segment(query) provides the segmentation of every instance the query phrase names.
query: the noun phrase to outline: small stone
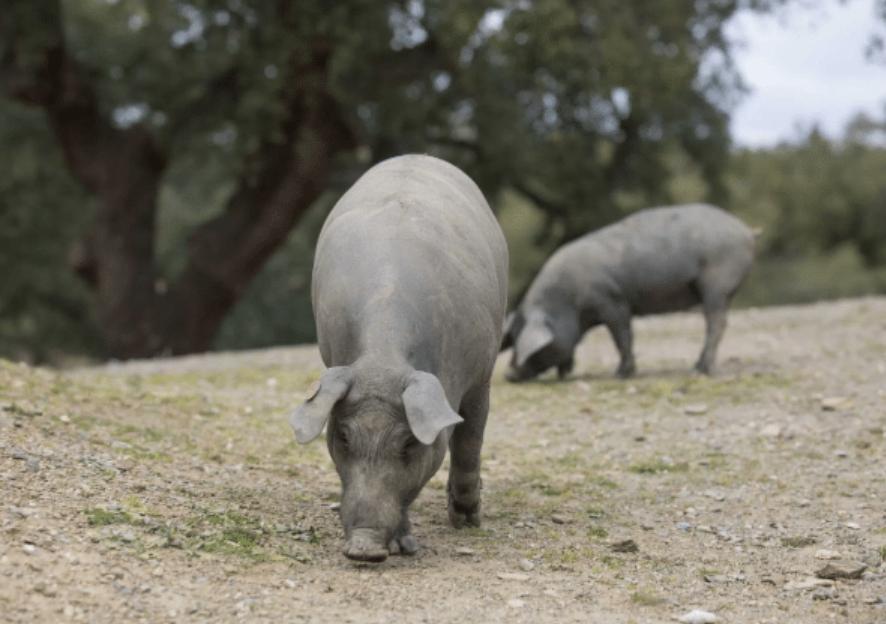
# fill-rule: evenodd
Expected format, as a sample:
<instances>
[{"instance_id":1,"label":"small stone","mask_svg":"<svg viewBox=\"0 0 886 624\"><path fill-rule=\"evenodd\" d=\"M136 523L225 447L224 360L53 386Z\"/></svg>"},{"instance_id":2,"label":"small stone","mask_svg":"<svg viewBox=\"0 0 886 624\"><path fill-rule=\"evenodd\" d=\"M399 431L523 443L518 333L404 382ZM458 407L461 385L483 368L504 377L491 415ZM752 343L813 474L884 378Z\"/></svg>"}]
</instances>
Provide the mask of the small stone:
<instances>
[{"instance_id":1,"label":"small stone","mask_svg":"<svg viewBox=\"0 0 886 624\"><path fill-rule=\"evenodd\" d=\"M824 411L835 411L842 407L848 400L844 397L834 396L832 397L826 397L821 400L821 409Z\"/></svg>"},{"instance_id":2,"label":"small stone","mask_svg":"<svg viewBox=\"0 0 886 624\"><path fill-rule=\"evenodd\" d=\"M22 549L26 554L31 555L35 555L37 552L37 548L34 544L28 543L23 543Z\"/></svg>"},{"instance_id":3,"label":"small stone","mask_svg":"<svg viewBox=\"0 0 886 624\"><path fill-rule=\"evenodd\" d=\"M41 581L37 583L34 587L35 592L47 597L55 597L57 593L54 588Z\"/></svg>"},{"instance_id":4,"label":"small stone","mask_svg":"<svg viewBox=\"0 0 886 624\"><path fill-rule=\"evenodd\" d=\"M550 518L553 523L562 525L567 523L570 521L565 516L557 514L553 514Z\"/></svg>"},{"instance_id":5,"label":"small stone","mask_svg":"<svg viewBox=\"0 0 886 624\"><path fill-rule=\"evenodd\" d=\"M848 452L844 450L840 449L835 451L834 450L834 455L839 458L844 458L848 457Z\"/></svg>"},{"instance_id":6,"label":"small stone","mask_svg":"<svg viewBox=\"0 0 886 624\"><path fill-rule=\"evenodd\" d=\"M799 499L801 500L797 501L797 506L803 508L809 507L811 505L811 501L808 499Z\"/></svg>"},{"instance_id":7,"label":"small stone","mask_svg":"<svg viewBox=\"0 0 886 624\"><path fill-rule=\"evenodd\" d=\"M720 584L729 582L730 580L727 576L718 574L714 575L704 575L703 578L705 582L712 584Z\"/></svg>"},{"instance_id":8,"label":"small stone","mask_svg":"<svg viewBox=\"0 0 886 624\"><path fill-rule=\"evenodd\" d=\"M824 549L820 549L815 552L814 556L816 559L827 560L836 560L841 558L842 556L839 552L831 550Z\"/></svg>"},{"instance_id":9,"label":"small stone","mask_svg":"<svg viewBox=\"0 0 886 624\"><path fill-rule=\"evenodd\" d=\"M861 528L859 524L854 522L847 522L843 525L846 527L852 530L860 530L860 527Z\"/></svg>"},{"instance_id":10,"label":"small stone","mask_svg":"<svg viewBox=\"0 0 886 624\"><path fill-rule=\"evenodd\" d=\"M512 608L518 609L523 608L526 604L524 600L519 599L515 598L507 601L507 605Z\"/></svg>"},{"instance_id":11,"label":"small stone","mask_svg":"<svg viewBox=\"0 0 886 624\"><path fill-rule=\"evenodd\" d=\"M689 523L685 522L679 522L675 525L678 530L685 531L689 531L692 527L693 526Z\"/></svg>"},{"instance_id":12,"label":"small stone","mask_svg":"<svg viewBox=\"0 0 886 624\"><path fill-rule=\"evenodd\" d=\"M822 587L815 590L812 595L812 599L817 601L821 601L833 599L836 595L836 590L832 587Z\"/></svg>"},{"instance_id":13,"label":"small stone","mask_svg":"<svg viewBox=\"0 0 886 624\"><path fill-rule=\"evenodd\" d=\"M328 505L328 509L335 511L339 510L341 506L340 502L333 502Z\"/></svg>"},{"instance_id":14,"label":"small stone","mask_svg":"<svg viewBox=\"0 0 886 624\"><path fill-rule=\"evenodd\" d=\"M829 580L812 577L806 577L808 578L797 581L790 581L784 585L784 589L790 591L805 591L819 587L829 587L833 585L833 581Z\"/></svg>"},{"instance_id":15,"label":"small stone","mask_svg":"<svg viewBox=\"0 0 886 624\"><path fill-rule=\"evenodd\" d=\"M57 418L63 423L70 423L70 417L66 414L62 414Z\"/></svg>"},{"instance_id":16,"label":"small stone","mask_svg":"<svg viewBox=\"0 0 886 624\"><path fill-rule=\"evenodd\" d=\"M529 580L529 576L525 574L519 573L502 572L497 574L497 577L502 580L517 581L525 581Z\"/></svg>"},{"instance_id":17,"label":"small stone","mask_svg":"<svg viewBox=\"0 0 886 624\"><path fill-rule=\"evenodd\" d=\"M287 588L292 589L296 588L297 584L296 583L293 579L288 578L284 580L284 584Z\"/></svg>"},{"instance_id":18,"label":"small stone","mask_svg":"<svg viewBox=\"0 0 886 624\"><path fill-rule=\"evenodd\" d=\"M725 499L725 495L720 492L716 490L707 490L703 492L704 497L705 496L719 502L723 502Z\"/></svg>"},{"instance_id":19,"label":"small stone","mask_svg":"<svg viewBox=\"0 0 886 624\"><path fill-rule=\"evenodd\" d=\"M472 556L477 554L475 550L467 547L456 547L455 553L459 556Z\"/></svg>"},{"instance_id":20,"label":"small stone","mask_svg":"<svg viewBox=\"0 0 886 624\"><path fill-rule=\"evenodd\" d=\"M708 406L705 404L689 404L684 407L684 413L688 415L701 415L705 414L708 410Z\"/></svg>"},{"instance_id":21,"label":"small stone","mask_svg":"<svg viewBox=\"0 0 886 624\"><path fill-rule=\"evenodd\" d=\"M66 605L63 609L63 615L68 618L72 618L75 614L75 610L73 606L69 604L70 605Z\"/></svg>"},{"instance_id":22,"label":"small stone","mask_svg":"<svg viewBox=\"0 0 886 624\"><path fill-rule=\"evenodd\" d=\"M125 528L118 531L116 535L122 542L127 543L131 543L136 540L136 536L133 530L128 528Z\"/></svg>"},{"instance_id":23,"label":"small stone","mask_svg":"<svg viewBox=\"0 0 886 624\"><path fill-rule=\"evenodd\" d=\"M780 436L782 432L782 427L775 423L764 426L760 431L760 436L764 437L768 437L775 438Z\"/></svg>"},{"instance_id":24,"label":"small stone","mask_svg":"<svg viewBox=\"0 0 886 624\"><path fill-rule=\"evenodd\" d=\"M524 558L519 561L519 565L520 569L526 572L530 572L535 568L535 564L529 560Z\"/></svg>"},{"instance_id":25,"label":"small stone","mask_svg":"<svg viewBox=\"0 0 886 624\"><path fill-rule=\"evenodd\" d=\"M712 624L718 621L719 619L716 615L710 612L698 609L695 609L677 618L678 621L684 624Z\"/></svg>"},{"instance_id":26,"label":"small stone","mask_svg":"<svg viewBox=\"0 0 886 624\"><path fill-rule=\"evenodd\" d=\"M636 553L640 550L637 544L633 539L624 539L610 544L610 549L615 552L624 553Z\"/></svg>"},{"instance_id":27,"label":"small stone","mask_svg":"<svg viewBox=\"0 0 886 624\"><path fill-rule=\"evenodd\" d=\"M846 560L836 560L828 563L822 568L816 571L816 576L820 578L833 580L838 579L860 579L867 566L863 563Z\"/></svg>"}]
</instances>

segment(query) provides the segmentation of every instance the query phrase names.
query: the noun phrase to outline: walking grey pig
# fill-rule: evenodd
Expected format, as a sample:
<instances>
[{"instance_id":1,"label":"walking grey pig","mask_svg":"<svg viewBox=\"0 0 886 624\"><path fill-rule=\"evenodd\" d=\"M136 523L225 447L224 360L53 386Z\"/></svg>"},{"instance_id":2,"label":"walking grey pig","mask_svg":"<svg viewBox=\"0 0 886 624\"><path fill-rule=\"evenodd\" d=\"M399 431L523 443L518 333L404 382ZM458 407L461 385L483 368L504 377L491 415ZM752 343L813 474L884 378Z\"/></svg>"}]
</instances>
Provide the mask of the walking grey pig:
<instances>
[{"instance_id":1,"label":"walking grey pig","mask_svg":"<svg viewBox=\"0 0 886 624\"><path fill-rule=\"evenodd\" d=\"M478 187L457 168L432 156L409 155L388 159L367 171L339 200L324 224L316 248L312 280L312 301L321 356L327 368L315 393L289 417L298 442L307 443L318 436L326 423L328 448L342 483L341 515L346 541L343 554L356 561L382 561L390 554L413 554L418 547L410 526L407 509L443 461L448 444L452 456L448 485L448 515L454 527L480 524L480 454L489 405L489 385L500 342L506 306L508 253L503 233Z\"/></svg>"},{"instance_id":2,"label":"walking grey pig","mask_svg":"<svg viewBox=\"0 0 886 624\"><path fill-rule=\"evenodd\" d=\"M506 376L510 381L520 381L532 378L555 366L561 379L573 369L575 346L587 330L601 324L607 327L620 353L619 376L631 376L635 371L632 343L631 317L680 310L701 302L706 322L706 336L696 369L706 375L712 372L718 345L725 330L727 311L731 298L749 271L754 256L754 236L751 230L737 218L713 206L696 204L643 210L561 247L547 261L531 285L519 308L509 315L505 325L502 351L513 346L511 366Z\"/></svg>"}]
</instances>

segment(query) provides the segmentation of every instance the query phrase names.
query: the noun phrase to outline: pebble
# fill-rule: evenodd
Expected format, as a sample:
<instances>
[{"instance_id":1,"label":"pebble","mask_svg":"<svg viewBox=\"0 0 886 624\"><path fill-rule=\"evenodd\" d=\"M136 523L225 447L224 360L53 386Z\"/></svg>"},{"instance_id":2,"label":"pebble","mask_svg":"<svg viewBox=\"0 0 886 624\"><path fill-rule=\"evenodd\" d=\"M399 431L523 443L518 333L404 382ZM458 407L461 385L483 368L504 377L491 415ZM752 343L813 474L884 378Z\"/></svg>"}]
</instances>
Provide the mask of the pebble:
<instances>
[{"instance_id":1,"label":"pebble","mask_svg":"<svg viewBox=\"0 0 886 624\"><path fill-rule=\"evenodd\" d=\"M695 609L677 618L678 621L684 624L712 624L718 621L719 619L716 615L710 612L698 609Z\"/></svg>"},{"instance_id":2,"label":"pebble","mask_svg":"<svg viewBox=\"0 0 886 624\"><path fill-rule=\"evenodd\" d=\"M476 554L476 550L466 547L456 547L455 553L460 556L472 556Z\"/></svg>"},{"instance_id":3,"label":"pebble","mask_svg":"<svg viewBox=\"0 0 886 624\"><path fill-rule=\"evenodd\" d=\"M689 404L684 407L684 413L688 415L700 415L705 414L708 410L708 406L705 404Z\"/></svg>"},{"instance_id":4,"label":"pebble","mask_svg":"<svg viewBox=\"0 0 886 624\"><path fill-rule=\"evenodd\" d=\"M844 397L835 396L833 397L826 397L821 400L821 409L824 411L835 411L841 407L848 400Z\"/></svg>"},{"instance_id":5,"label":"pebble","mask_svg":"<svg viewBox=\"0 0 886 624\"><path fill-rule=\"evenodd\" d=\"M26 543L22 545L22 549L25 553L29 555L33 555L37 553L37 548L34 544Z\"/></svg>"},{"instance_id":6,"label":"pebble","mask_svg":"<svg viewBox=\"0 0 886 624\"><path fill-rule=\"evenodd\" d=\"M562 525L567 524L569 520L565 516L557 514L553 514L550 518L553 523Z\"/></svg>"},{"instance_id":7,"label":"pebble","mask_svg":"<svg viewBox=\"0 0 886 624\"><path fill-rule=\"evenodd\" d=\"M725 499L725 495L720 492L716 490L707 490L702 493L705 497L711 498L719 502L723 502Z\"/></svg>"},{"instance_id":8,"label":"pebble","mask_svg":"<svg viewBox=\"0 0 886 624\"><path fill-rule=\"evenodd\" d=\"M828 562L824 567L816 571L816 576L825 579L856 579L860 578L867 567L864 563L846 560L837 560Z\"/></svg>"},{"instance_id":9,"label":"pebble","mask_svg":"<svg viewBox=\"0 0 886 624\"><path fill-rule=\"evenodd\" d=\"M814 556L816 559L827 560L832 560L841 559L842 555L836 551L824 549L820 549L815 552Z\"/></svg>"},{"instance_id":10,"label":"pebble","mask_svg":"<svg viewBox=\"0 0 886 624\"><path fill-rule=\"evenodd\" d=\"M639 551L639 548L636 542L632 539L624 539L610 544L610 549L615 552L624 553L635 553Z\"/></svg>"},{"instance_id":11,"label":"pebble","mask_svg":"<svg viewBox=\"0 0 886 624\"><path fill-rule=\"evenodd\" d=\"M502 580L517 581L525 581L529 580L529 576L525 574L519 573L502 572L497 574L497 577Z\"/></svg>"},{"instance_id":12,"label":"pebble","mask_svg":"<svg viewBox=\"0 0 886 624\"><path fill-rule=\"evenodd\" d=\"M820 587L814 591L812 595L812 599L815 600L820 601L833 599L836 595L836 590L832 587Z\"/></svg>"},{"instance_id":13,"label":"pebble","mask_svg":"<svg viewBox=\"0 0 886 624\"><path fill-rule=\"evenodd\" d=\"M526 572L532 571L535 567L535 564L529 560L524 558L519 561L519 565L520 569Z\"/></svg>"},{"instance_id":14,"label":"pebble","mask_svg":"<svg viewBox=\"0 0 886 624\"><path fill-rule=\"evenodd\" d=\"M763 427L760 431L760 436L765 437L770 437L774 438L780 436L782 432L781 426L777 424L770 424Z\"/></svg>"},{"instance_id":15,"label":"pebble","mask_svg":"<svg viewBox=\"0 0 886 624\"><path fill-rule=\"evenodd\" d=\"M843 525L847 528L854 530L860 530L860 527L861 528L859 524L854 522L847 522Z\"/></svg>"},{"instance_id":16,"label":"pebble","mask_svg":"<svg viewBox=\"0 0 886 624\"><path fill-rule=\"evenodd\" d=\"M284 580L284 584L287 588L291 589L295 589L297 585L295 581L292 579L288 578Z\"/></svg>"},{"instance_id":17,"label":"pebble","mask_svg":"<svg viewBox=\"0 0 886 624\"><path fill-rule=\"evenodd\" d=\"M790 591L795 590L804 591L817 588L818 587L829 587L833 585L833 581L812 577L806 577L808 578L798 581L790 581L784 585L784 589Z\"/></svg>"},{"instance_id":18,"label":"pebble","mask_svg":"<svg viewBox=\"0 0 886 624\"><path fill-rule=\"evenodd\" d=\"M730 580L726 575L704 575L703 578L705 582L713 584L720 584L729 582Z\"/></svg>"},{"instance_id":19,"label":"pebble","mask_svg":"<svg viewBox=\"0 0 886 624\"><path fill-rule=\"evenodd\" d=\"M507 601L507 605L512 608L523 608L526 604L524 600L518 599L512 599Z\"/></svg>"},{"instance_id":20,"label":"pebble","mask_svg":"<svg viewBox=\"0 0 886 624\"><path fill-rule=\"evenodd\" d=\"M675 527L679 530L685 531L689 531L692 527L693 526L689 523L685 522L678 522Z\"/></svg>"},{"instance_id":21,"label":"pebble","mask_svg":"<svg viewBox=\"0 0 886 624\"><path fill-rule=\"evenodd\" d=\"M834 450L834 455L839 458L844 458L848 457L848 452L845 450L839 449L835 451Z\"/></svg>"}]
</instances>

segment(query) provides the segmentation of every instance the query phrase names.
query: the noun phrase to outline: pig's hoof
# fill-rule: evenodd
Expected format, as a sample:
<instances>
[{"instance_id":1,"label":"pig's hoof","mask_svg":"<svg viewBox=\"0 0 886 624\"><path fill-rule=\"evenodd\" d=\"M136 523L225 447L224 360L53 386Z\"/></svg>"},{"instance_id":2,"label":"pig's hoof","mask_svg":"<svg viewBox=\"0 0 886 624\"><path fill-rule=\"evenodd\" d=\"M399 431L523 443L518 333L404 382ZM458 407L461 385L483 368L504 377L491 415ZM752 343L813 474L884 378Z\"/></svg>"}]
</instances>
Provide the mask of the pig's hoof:
<instances>
[{"instance_id":1,"label":"pig's hoof","mask_svg":"<svg viewBox=\"0 0 886 624\"><path fill-rule=\"evenodd\" d=\"M618 377L623 379L633 377L636 372L636 367L632 362L631 364L619 366L616 372L616 374Z\"/></svg>"},{"instance_id":2,"label":"pig's hoof","mask_svg":"<svg viewBox=\"0 0 886 624\"><path fill-rule=\"evenodd\" d=\"M389 542L388 547L389 553L392 555L405 555L410 556L416 554L419 548L418 542L412 534L406 534L399 537L396 537Z\"/></svg>"},{"instance_id":3,"label":"pig's hoof","mask_svg":"<svg viewBox=\"0 0 886 624\"><path fill-rule=\"evenodd\" d=\"M695 371L701 374L709 376L713 374L712 366L702 362L698 362L695 367Z\"/></svg>"},{"instance_id":4,"label":"pig's hoof","mask_svg":"<svg viewBox=\"0 0 886 624\"><path fill-rule=\"evenodd\" d=\"M473 507L469 508L463 506L457 503L454 499L450 498L448 509L450 522L454 528L459 529L468 526L477 527L481 526L480 502L476 503Z\"/></svg>"}]
</instances>

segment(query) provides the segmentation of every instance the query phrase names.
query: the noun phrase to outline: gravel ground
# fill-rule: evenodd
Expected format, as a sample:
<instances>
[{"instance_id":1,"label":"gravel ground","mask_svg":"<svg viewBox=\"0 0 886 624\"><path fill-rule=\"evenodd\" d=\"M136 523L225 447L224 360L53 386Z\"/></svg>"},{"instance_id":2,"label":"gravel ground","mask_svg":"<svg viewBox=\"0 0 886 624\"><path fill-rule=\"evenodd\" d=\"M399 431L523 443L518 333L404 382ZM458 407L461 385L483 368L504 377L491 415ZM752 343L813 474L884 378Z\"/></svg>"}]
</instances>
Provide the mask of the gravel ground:
<instances>
[{"instance_id":1,"label":"gravel ground","mask_svg":"<svg viewBox=\"0 0 886 624\"><path fill-rule=\"evenodd\" d=\"M339 485L322 441L301 448L294 443L284 417L323 370L314 348L305 347L130 363L60 372L0 362L0 622L232 621L353 622L670 622L695 608L714 613L724 623L886 623L886 297L734 312L715 377L706 379L688 373L701 345L703 323L698 313L657 317L636 322L638 377L625 381L612 378L617 356L604 331L592 332L581 346L574 378L509 386L497 375L484 458L484 526L456 532L446 522L444 469L430 482L412 509L416 535L424 548L413 558L394 557L379 566L355 565L340 556L341 532L335 510ZM827 580L834 572L860 578Z\"/></svg>"}]
</instances>

